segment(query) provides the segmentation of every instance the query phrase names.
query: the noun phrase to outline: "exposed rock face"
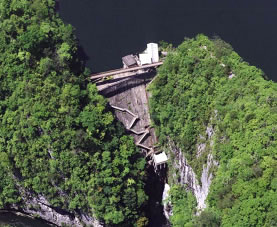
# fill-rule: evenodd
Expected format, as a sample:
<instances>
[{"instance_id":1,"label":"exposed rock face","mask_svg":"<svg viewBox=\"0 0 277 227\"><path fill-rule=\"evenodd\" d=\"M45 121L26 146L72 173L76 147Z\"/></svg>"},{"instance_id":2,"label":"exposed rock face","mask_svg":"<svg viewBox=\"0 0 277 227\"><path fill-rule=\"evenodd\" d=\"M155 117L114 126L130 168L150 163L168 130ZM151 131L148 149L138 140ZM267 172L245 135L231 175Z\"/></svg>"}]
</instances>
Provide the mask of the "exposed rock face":
<instances>
[{"instance_id":1,"label":"exposed rock face","mask_svg":"<svg viewBox=\"0 0 277 227\"><path fill-rule=\"evenodd\" d=\"M65 225L68 226L80 227L87 226L102 227L102 225L93 217L89 216L85 214L79 214L78 216L63 210L52 207L46 199L42 196L34 197L34 195L31 196L33 197L25 198L24 199L24 207L13 206L12 209L13 210L26 214L33 217L39 217L46 221L56 225L59 226Z\"/></svg>"},{"instance_id":2,"label":"exposed rock face","mask_svg":"<svg viewBox=\"0 0 277 227\"><path fill-rule=\"evenodd\" d=\"M205 201L208 195L213 176L210 170L214 166L218 166L218 163L214 160L211 152L208 153L206 162L203 166L201 175L200 180L202 182L199 182L195 173L191 166L189 165L187 160L183 152L171 142L169 144L170 152L172 152L174 159L172 162L173 165L172 168L177 169L179 173L179 176L175 176L178 182L175 182L182 185L186 185L188 189L192 191L196 198L197 202L197 208L199 213L207 207ZM208 139L209 144L210 142L210 148L213 145L212 138L214 131L212 127L207 127L206 132ZM202 143L197 146L197 159L205 152L206 143Z\"/></svg>"},{"instance_id":3,"label":"exposed rock face","mask_svg":"<svg viewBox=\"0 0 277 227\"><path fill-rule=\"evenodd\" d=\"M172 207L170 201L168 201L169 194L170 188L171 187L167 184L165 184L162 198L163 203L164 207L163 212L164 210L164 214L167 220L169 220L170 216L173 214L172 211Z\"/></svg>"},{"instance_id":4,"label":"exposed rock face","mask_svg":"<svg viewBox=\"0 0 277 227\"><path fill-rule=\"evenodd\" d=\"M39 217L44 220L55 225L60 226L67 225L65 226L81 227L85 226L102 227L98 220L91 216L87 214L83 213L74 214L62 209L51 206L47 199L42 195L36 195L28 191L23 188L18 184L19 191L20 191L24 206L14 205L10 207L13 212L15 211L27 215L31 217ZM14 177L16 181L16 178Z\"/></svg>"}]
</instances>

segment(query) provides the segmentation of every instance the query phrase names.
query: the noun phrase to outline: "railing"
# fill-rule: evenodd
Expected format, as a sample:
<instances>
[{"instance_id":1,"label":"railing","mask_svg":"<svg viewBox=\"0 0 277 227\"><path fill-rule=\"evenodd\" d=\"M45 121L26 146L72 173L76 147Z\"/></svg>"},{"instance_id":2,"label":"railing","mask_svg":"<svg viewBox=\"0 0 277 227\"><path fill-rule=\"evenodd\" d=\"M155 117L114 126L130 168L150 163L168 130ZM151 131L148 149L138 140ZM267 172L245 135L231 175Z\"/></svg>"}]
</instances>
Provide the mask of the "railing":
<instances>
[{"instance_id":1,"label":"railing","mask_svg":"<svg viewBox=\"0 0 277 227\"><path fill-rule=\"evenodd\" d=\"M124 73L128 72L137 71L143 69L152 68L150 67L155 67L159 66L163 64L163 62L158 62L156 63L140 66L130 68L122 69L118 69L104 72L95 74L92 74L90 77L91 80L93 80L110 76L115 75L120 73Z\"/></svg>"}]
</instances>

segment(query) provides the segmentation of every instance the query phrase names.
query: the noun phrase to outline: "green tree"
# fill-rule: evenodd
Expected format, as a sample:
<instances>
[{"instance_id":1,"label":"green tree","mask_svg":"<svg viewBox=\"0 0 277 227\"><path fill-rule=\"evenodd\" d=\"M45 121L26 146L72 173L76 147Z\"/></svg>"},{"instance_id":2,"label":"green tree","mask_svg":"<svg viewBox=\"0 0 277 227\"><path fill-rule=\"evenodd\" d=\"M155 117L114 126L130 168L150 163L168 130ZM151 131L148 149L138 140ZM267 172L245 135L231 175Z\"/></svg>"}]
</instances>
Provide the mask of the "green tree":
<instances>
[{"instance_id":1,"label":"green tree","mask_svg":"<svg viewBox=\"0 0 277 227\"><path fill-rule=\"evenodd\" d=\"M205 35L199 35L194 39L187 39L177 48L171 51L159 70L156 78L151 85L150 89L152 96L150 100L151 114L160 142L166 147L169 139L182 149L185 156L199 178L207 158L207 152L212 153L214 158L219 162L219 167L212 170L214 177L206 203L209 207L198 217L192 215L191 209L184 214L184 210L195 206L194 202L184 198L186 192L173 198L173 215L171 219L174 226L276 226L276 177L277 133L276 129L277 115L277 84L271 81L265 81L263 72L245 62L232 50L231 46L218 38L210 40ZM214 134L212 143L206 143L206 150L199 159L197 155L198 145L209 139L205 138L207 127L213 127ZM170 165L169 171L175 173L174 165ZM176 190L174 185L172 193Z\"/></svg>"},{"instance_id":2,"label":"green tree","mask_svg":"<svg viewBox=\"0 0 277 227\"><path fill-rule=\"evenodd\" d=\"M120 226L127 225L134 225L140 216L144 216L142 208L147 198L143 192L144 184L144 169L145 163L137 150L131 137L125 136L123 128L114 118L104 98L98 94L96 86L85 82L89 74L84 62L77 54L77 45L72 26L64 24L55 12L55 0L0 0L0 128L0 208L8 208L14 204L24 207L23 191L28 191L36 195L43 195L53 207L66 210L77 215L82 211L95 216L101 221ZM132 200L127 200L126 196L132 196Z\"/></svg>"}]
</instances>

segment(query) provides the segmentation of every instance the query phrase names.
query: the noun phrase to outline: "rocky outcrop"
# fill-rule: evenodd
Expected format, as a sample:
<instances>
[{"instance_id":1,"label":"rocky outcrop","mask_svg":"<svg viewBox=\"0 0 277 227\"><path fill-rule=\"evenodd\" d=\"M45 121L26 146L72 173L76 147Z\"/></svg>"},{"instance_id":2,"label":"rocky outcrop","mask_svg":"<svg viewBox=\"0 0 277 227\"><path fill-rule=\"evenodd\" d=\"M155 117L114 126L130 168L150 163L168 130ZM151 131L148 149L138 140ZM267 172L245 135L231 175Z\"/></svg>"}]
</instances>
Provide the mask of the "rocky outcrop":
<instances>
[{"instance_id":1,"label":"rocky outcrop","mask_svg":"<svg viewBox=\"0 0 277 227\"><path fill-rule=\"evenodd\" d=\"M27 215L31 217L38 217L48 222L58 226L64 226L64 225L68 226L81 227L85 226L102 227L102 226L95 218L83 213L78 214L78 215L70 213L67 211L57 208L51 206L45 197L41 195L39 196L35 196L28 193L30 195L25 195L23 199L24 201L24 207L15 205L11 206L11 211L15 211Z\"/></svg>"},{"instance_id":2,"label":"rocky outcrop","mask_svg":"<svg viewBox=\"0 0 277 227\"><path fill-rule=\"evenodd\" d=\"M218 162L214 160L213 156L211 151L206 151L207 143L209 143L211 149L213 145L212 139L214 132L213 127L207 127L206 133L208 138L206 142L197 145L197 154L196 158L198 158L206 152L208 152L206 162L203 166L200 178L196 175L195 172L189 164L183 152L172 142L169 143L170 152L172 153L174 158L172 161L172 168L176 170L177 168L179 175L174 177L175 181L181 185L185 185L188 189L192 191L197 201L197 206L198 214L207 207L205 201L208 195L210 186L213 178L213 175L211 171L211 167L218 166Z\"/></svg>"},{"instance_id":3,"label":"rocky outcrop","mask_svg":"<svg viewBox=\"0 0 277 227\"><path fill-rule=\"evenodd\" d=\"M21 196L23 205L16 205L18 204L11 205L8 211L22 214L27 216L36 218L40 218L44 220L49 223L53 224L57 226L66 226L81 227L85 226L102 227L98 220L92 216L88 214L80 212L76 213L72 213L66 210L57 207L53 207L46 198L42 195L38 195L27 190L21 186L18 182L19 179L13 175L14 180L17 182L17 186Z\"/></svg>"},{"instance_id":4,"label":"rocky outcrop","mask_svg":"<svg viewBox=\"0 0 277 227\"><path fill-rule=\"evenodd\" d=\"M167 184L165 184L162 198L163 205L164 209L163 208L164 213L164 217L165 216L168 221L170 217L173 213L172 212L172 206L169 200L169 196L170 186Z\"/></svg>"}]
</instances>

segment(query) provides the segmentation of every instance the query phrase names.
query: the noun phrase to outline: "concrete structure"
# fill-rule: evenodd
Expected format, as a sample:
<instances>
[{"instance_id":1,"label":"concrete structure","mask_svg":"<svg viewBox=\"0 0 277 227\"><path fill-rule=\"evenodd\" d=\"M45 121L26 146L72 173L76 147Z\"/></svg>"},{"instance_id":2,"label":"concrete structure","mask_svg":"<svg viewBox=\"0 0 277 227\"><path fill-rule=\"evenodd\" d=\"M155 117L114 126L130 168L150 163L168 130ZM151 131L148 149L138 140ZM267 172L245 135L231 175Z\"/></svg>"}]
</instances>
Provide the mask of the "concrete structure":
<instances>
[{"instance_id":1,"label":"concrete structure","mask_svg":"<svg viewBox=\"0 0 277 227\"><path fill-rule=\"evenodd\" d=\"M116 71L120 73L110 77L105 80L100 80L96 81L97 88L100 93L108 98L110 105L114 110L117 119L121 121L127 131L133 136L136 146L139 147L146 160L149 165L153 165L154 169L158 172L168 165L166 163L167 158L166 154L161 151L157 145L158 143L155 133L155 129L151 125L151 121L149 111L147 85L152 81L155 76L155 72L145 73L143 69L153 65L162 64L162 62L158 63ZM110 74L109 72L100 75L96 75L90 78L92 79L98 78L100 79ZM139 68L139 71L129 71L135 68ZM115 74L115 71L111 72Z\"/></svg>"},{"instance_id":2,"label":"concrete structure","mask_svg":"<svg viewBox=\"0 0 277 227\"><path fill-rule=\"evenodd\" d=\"M154 128L151 127L151 123L148 104L148 96L147 87L154 79L155 74L152 69L149 73L148 69L153 68L154 69L163 64L163 62L156 62L159 58L158 45L153 43L147 44L147 50L143 53L139 55L140 59L135 55L128 55L122 58L123 63L125 68L121 69L113 70L92 75L90 77L96 84L97 88L101 93L103 95L107 97L111 106L115 110L115 114L118 120L122 122L125 128L133 135L136 146L140 148L143 154L145 152L145 158L149 165L154 165L155 171L159 170L166 166L166 163L168 159L165 153L158 149L156 145L158 141L156 137Z\"/></svg>"},{"instance_id":3,"label":"concrete structure","mask_svg":"<svg viewBox=\"0 0 277 227\"><path fill-rule=\"evenodd\" d=\"M159 62L159 57L158 44L154 43L151 43L147 44L147 52L150 56L151 54L152 62L152 63L156 63Z\"/></svg>"},{"instance_id":4,"label":"concrete structure","mask_svg":"<svg viewBox=\"0 0 277 227\"><path fill-rule=\"evenodd\" d=\"M144 54L139 54L139 58L140 62L141 65L150 64L152 63L152 59L151 55L150 55L146 53L142 53Z\"/></svg>"},{"instance_id":5,"label":"concrete structure","mask_svg":"<svg viewBox=\"0 0 277 227\"><path fill-rule=\"evenodd\" d=\"M125 68L108 71L95 74L90 75L90 79L93 80L99 79L107 77L114 76L130 72L138 72L140 70L145 70L151 68L155 68L163 64L163 62L159 62L155 63L141 66L136 66L129 68ZM137 73L133 74L136 75L136 74Z\"/></svg>"},{"instance_id":6,"label":"concrete structure","mask_svg":"<svg viewBox=\"0 0 277 227\"><path fill-rule=\"evenodd\" d=\"M160 168L165 167L166 163L168 160L168 158L165 152L162 152L158 154L153 154L153 157L155 170L157 170L157 168Z\"/></svg>"},{"instance_id":7,"label":"concrete structure","mask_svg":"<svg viewBox=\"0 0 277 227\"><path fill-rule=\"evenodd\" d=\"M147 45L147 49L141 54L139 54L139 58L140 62L141 65L150 64L159 62L159 57L158 44L154 43L150 43L148 44Z\"/></svg>"}]
</instances>

